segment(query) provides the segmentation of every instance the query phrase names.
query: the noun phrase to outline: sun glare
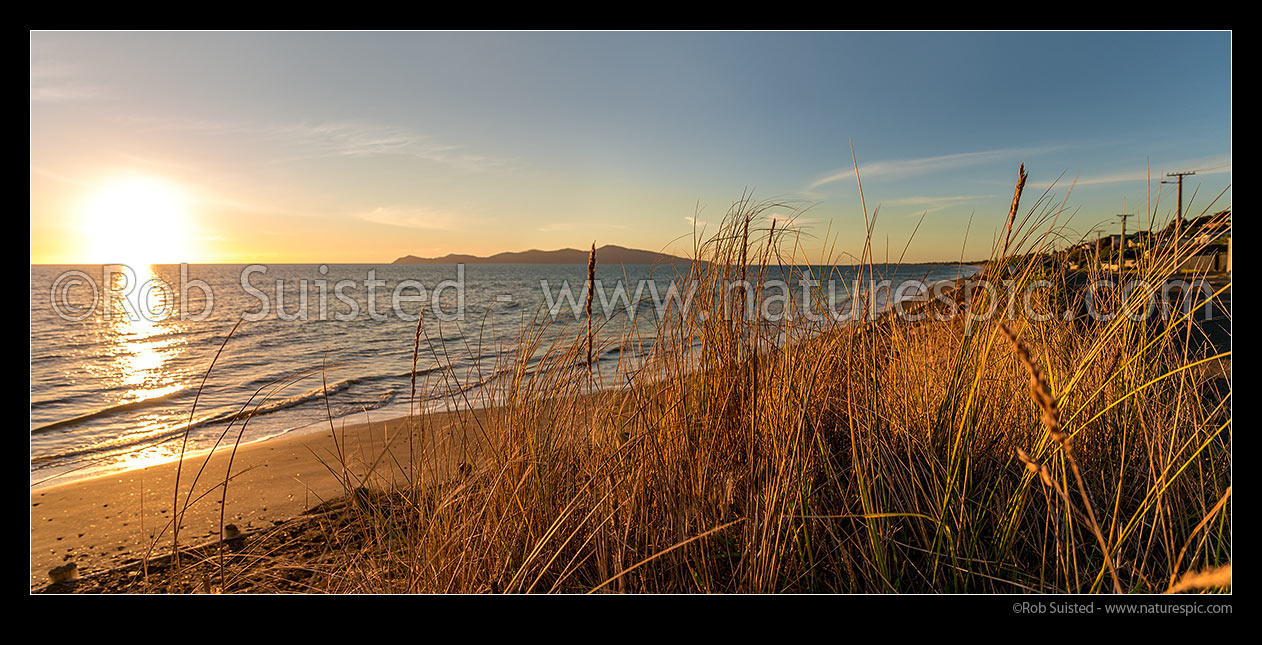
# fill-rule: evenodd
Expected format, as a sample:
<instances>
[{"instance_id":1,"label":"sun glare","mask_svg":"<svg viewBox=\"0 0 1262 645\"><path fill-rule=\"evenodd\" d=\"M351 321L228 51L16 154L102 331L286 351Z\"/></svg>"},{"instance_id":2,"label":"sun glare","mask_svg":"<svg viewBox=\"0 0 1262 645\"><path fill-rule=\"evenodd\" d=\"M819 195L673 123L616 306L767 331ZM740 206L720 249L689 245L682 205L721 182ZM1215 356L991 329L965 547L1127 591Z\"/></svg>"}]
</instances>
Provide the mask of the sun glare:
<instances>
[{"instance_id":1,"label":"sun glare","mask_svg":"<svg viewBox=\"0 0 1262 645\"><path fill-rule=\"evenodd\" d=\"M187 195L174 185L150 177L129 177L104 184L87 199L82 209L83 224L86 246L92 262L137 265L184 262L189 260L188 220L189 200Z\"/></svg>"}]
</instances>

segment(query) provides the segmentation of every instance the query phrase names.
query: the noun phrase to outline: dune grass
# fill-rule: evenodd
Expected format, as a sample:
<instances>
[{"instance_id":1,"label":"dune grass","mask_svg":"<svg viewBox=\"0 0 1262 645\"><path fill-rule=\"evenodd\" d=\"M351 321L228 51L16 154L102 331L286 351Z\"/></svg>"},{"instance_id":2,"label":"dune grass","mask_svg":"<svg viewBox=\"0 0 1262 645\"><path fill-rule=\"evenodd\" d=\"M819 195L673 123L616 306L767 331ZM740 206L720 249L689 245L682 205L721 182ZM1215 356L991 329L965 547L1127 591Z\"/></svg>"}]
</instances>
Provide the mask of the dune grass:
<instances>
[{"instance_id":1,"label":"dune grass","mask_svg":"<svg viewBox=\"0 0 1262 645\"><path fill-rule=\"evenodd\" d=\"M504 382L455 403L471 441L456 455L426 450L427 419L416 416L411 461L385 481L334 463L345 479L359 546L336 553L340 565L313 579L314 589L332 592L949 592L1154 592L1230 586L1231 401L1229 380L1215 379L1211 367L1231 354L1205 347L1197 309L1168 316L1120 315L1106 322L1082 315L1083 283L1109 274L1072 272L1050 259L1070 236L1064 207L1043 196L1019 213L1024 168L984 277L1011 281L1016 294L1037 283L1030 306L1039 312L1079 311L1039 321L1006 315L1007 295L957 287L919 306L923 321L874 311L857 323L805 315L800 303L786 303L792 314L773 320L733 312L763 311L769 300L761 279L771 265L801 263L796 228L767 214L787 207L746 197L734 204L715 234L696 240L696 260L679 279L701 284L689 307L675 310L657 327L652 353L621 382L598 387L592 371L593 316L572 325L541 319L524 331L515 355L503 359ZM1142 258L1131 276L1158 285L1200 248L1193 239L1166 239L1162 251ZM1094 305L1105 311L1141 312L1145 295L1115 288L1096 291ZM875 277L871 241L877 218L864 207L867 236L857 264ZM418 323L413 352L435 347ZM966 316L993 306L999 313L987 320ZM390 490L390 495L362 495L364 487ZM441 370L426 379L455 378Z\"/></svg>"}]
</instances>

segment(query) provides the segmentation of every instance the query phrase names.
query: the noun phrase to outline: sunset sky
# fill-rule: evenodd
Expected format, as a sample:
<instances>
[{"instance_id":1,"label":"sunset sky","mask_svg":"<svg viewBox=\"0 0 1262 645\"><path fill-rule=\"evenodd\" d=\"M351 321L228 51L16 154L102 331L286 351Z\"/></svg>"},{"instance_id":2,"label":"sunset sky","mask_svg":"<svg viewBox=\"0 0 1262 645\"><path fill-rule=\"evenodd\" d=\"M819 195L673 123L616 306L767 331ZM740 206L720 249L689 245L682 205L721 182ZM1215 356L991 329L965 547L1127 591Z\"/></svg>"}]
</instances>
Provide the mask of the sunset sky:
<instances>
[{"instance_id":1,"label":"sunset sky","mask_svg":"<svg viewBox=\"0 0 1262 645\"><path fill-rule=\"evenodd\" d=\"M1147 171L1198 170L1185 184L1185 200L1197 214L1231 182L1231 37L1222 33L38 33L30 41L30 211L32 263L157 262L388 262L399 256L585 247L592 242L686 253L694 215L711 226L745 190L811 207L798 221L808 255L816 259L827 235L839 251L858 251L864 221L851 166L850 141L858 158L868 209L879 207L878 242L896 256L926 214L905 259L919 262L984 257L1007 211L1019 161L1030 173L1027 204L1064 172L1054 194L1074 209L1073 228L1083 233L1100 223L1115 233L1120 210L1144 212ZM1165 214L1174 209L1174 189L1154 182Z\"/></svg>"}]
</instances>

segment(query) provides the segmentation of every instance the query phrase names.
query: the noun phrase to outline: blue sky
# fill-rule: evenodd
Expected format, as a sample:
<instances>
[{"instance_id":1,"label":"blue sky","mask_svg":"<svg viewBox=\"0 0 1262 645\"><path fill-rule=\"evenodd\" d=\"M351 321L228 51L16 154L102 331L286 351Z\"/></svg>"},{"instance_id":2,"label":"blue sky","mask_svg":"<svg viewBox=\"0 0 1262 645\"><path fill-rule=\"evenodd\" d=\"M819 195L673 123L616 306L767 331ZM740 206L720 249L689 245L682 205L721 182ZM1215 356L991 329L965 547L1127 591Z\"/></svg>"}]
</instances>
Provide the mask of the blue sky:
<instances>
[{"instance_id":1,"label":"blue sky","mask_svg":"<svg viewBox=\"0 0 1262 645\"><path fill-rule=\"evenodd\" d=\"M1231 41L1229 33L718 32L604 33L42 33L31 33L31 192L32 262L70 262L84 257L83 204L119 177L141 175L166 182L187 198L184 256L163 261L387 261L407 253L422 255L586 246L590 241L686 251L693 216L712 225L745 190L811 207L799 220L807 255L859 250L864 222L849 158L853 141L869 210L881 206L877 235L900 251L924 214L906 259L926 261L984 256L1006 213L1019 161L1031 172L1027 204L1062 172L1066 177L1053 191L1075 212L1071 224L1080 234L1101 223L1116 229L1115 212L1144 210L1147 171L1200 170L1184 188L1196 213L1231 183ZM1166 187L1159 214L1173 210L1173 191Z\"/></svg>"}]
</instances>

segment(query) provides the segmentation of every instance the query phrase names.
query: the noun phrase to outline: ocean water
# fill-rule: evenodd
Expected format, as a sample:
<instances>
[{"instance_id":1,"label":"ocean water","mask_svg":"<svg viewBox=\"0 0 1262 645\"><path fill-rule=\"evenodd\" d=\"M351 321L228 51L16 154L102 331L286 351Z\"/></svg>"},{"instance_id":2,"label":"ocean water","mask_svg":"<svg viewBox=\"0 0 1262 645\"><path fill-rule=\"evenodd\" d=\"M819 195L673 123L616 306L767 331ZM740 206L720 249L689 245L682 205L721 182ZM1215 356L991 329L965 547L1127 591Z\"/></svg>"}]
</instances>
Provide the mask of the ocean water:
<instances>
[{"instance_id":1,"label":"ocean water","mask_svg":"<svg viewBox=\"0 0 1262 645\"><path fill-rule=\"evenodd\" d=\"M516 360L522 333L546 321L544 341L573 339L586 324L582 313L586 267L579 265L172 265L148 266L31 266L30 361L30 479L34 487L170 460L178 455L187 428L189 451L209 449L235 418L230 441L242 426L241 411L251 412L241 440L249 443L289 433L326 429L330 413L337 426L446 408L477 397L478 389L494 387L500 369ZM687 294L686 267L598 266L599 289L594 304L601 351L596 358L602 383L625 383L625 373L653 350L652 340L674 285L676 297ZM950 264L879 268L881 278L931 283L969 275L977 268ZM840 305L857 270L844 267L812 267L814 275L836 279ZM799 269L770 270L765 281L784 280L791 297L800 293ZM414 399L410 390L417 315L423 309L422 338L417 355L418 391ZM534 357L529 357L527 369L539 369Z\"/></svg>"}]
</instances>

